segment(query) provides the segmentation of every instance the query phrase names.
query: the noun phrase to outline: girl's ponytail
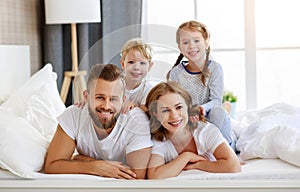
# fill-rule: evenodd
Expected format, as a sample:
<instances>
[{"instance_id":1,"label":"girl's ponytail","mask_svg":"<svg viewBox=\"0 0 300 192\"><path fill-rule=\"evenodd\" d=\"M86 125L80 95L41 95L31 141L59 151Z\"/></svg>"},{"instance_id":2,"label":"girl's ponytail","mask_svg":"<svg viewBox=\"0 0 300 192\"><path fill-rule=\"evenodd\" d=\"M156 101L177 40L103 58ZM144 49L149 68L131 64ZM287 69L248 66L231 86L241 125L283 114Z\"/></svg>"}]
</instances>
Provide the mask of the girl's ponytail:
<instances>
[{"instance_id":1,"label":"girl's ponytail","mask_svg":"<svg viewBox=\"0 0 300 192\"><path fill-rule=\"evenodd\" d=\"M184 55L181 53L180 53L176 61L176 62L172 68L176 67L181 61L183 59Z\"/></svg>"},{"instance_id":2,"label":"girl's ponytail","mask_svg":"<svg viewBox=\"0 0 300 192\"><path fill-rule=\"evenodd\" d=\"M205 81L206 83L206 79L210 77L210 75L211 75L209 70L208 67L209 61L210 49L210 45L206 50L206 56L205 63L202 73L201 77L201 81L204 86L206 86Z\"/></svg>"},{"instance_id":3,"label":"girl's ponytail","mask_svg":"<svg viewBox=\"0 0 300 192\"><path fill-rule=\"evenodd\" d=\"M170 71L179 64L180 64L180 63L184 56L182 53L180 53L177 59L175 64L173 65L172 69L168 72L166 77L168 81L169 78L170 72Z\"/></svg>"}]
</instances>

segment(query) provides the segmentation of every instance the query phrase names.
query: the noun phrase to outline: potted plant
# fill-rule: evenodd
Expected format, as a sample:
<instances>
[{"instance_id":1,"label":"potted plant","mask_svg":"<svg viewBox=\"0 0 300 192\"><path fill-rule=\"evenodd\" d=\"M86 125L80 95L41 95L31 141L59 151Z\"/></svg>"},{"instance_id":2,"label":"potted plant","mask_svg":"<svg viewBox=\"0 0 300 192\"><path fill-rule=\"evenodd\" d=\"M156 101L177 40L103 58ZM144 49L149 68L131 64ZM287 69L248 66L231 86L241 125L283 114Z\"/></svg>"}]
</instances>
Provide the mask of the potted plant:
<instances>
[{"instance_id":1,"label":"potted plant","mask_svg":"<svg viewBox=\"0 0 300 192\"><path fill-rule=\"evenodd\" d=\"M232 93L234 92L230 91L225 91L223 97L223 102L227 101L231 103L236 103L237 101L237 96Z\"/></svg>"},{"instance_id":2,"label":"potted plant","mask_svg":"<svg viewBox=\"0 0 300 192\"><path fill-rule=\"evenodd\" d=\"M232 118L233 116L234 118L236 109L237 96L232 93L234 92L230 91L225 91L223 97L223 101L222 101L223 103L226 102L224 103L229 102L230 104L229 108L228 105L226 108L226 104L225 106L224 104L226 111L227 109L230 114Z\"/></svg>"}]
</instances>

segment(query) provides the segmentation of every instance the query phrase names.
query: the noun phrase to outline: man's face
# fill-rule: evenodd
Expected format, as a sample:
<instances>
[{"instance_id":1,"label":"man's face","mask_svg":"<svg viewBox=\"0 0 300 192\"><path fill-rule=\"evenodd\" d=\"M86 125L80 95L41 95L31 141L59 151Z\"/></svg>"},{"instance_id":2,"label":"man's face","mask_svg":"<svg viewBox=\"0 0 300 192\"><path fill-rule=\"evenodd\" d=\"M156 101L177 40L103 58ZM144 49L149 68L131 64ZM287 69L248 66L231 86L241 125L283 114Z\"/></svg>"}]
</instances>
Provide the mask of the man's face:
<instances>
[{"instance_id":1,"label":"man's face","mask_svg":"<svg viewBox=\"0 0 300 192\"><path fill-rule=\"evenodd\" d=\"M113 127L120 113L122 106L123 102L123 98L124 86L120 78L112 82L106 81L102 79L98 79L94 81L88 96L88 107L90 115L95 125L100 128L108 129Z\"/></svg>"}]
</instances>

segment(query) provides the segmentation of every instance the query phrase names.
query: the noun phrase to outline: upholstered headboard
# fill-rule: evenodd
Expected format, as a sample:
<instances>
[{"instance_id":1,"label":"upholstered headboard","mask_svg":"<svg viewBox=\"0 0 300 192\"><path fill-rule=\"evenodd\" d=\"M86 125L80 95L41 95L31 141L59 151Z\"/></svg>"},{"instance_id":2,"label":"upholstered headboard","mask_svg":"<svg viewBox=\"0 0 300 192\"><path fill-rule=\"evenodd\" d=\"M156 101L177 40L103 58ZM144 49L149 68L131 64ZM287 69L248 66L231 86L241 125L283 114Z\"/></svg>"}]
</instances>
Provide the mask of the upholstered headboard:
<instances>
[{"instance_id":1,"label":"upholstered headboard","mask_svg":"<svg viewBox=\"0 0 300 192\"><path fill-rule=\"evenodd\" d=\"M30 78L30 53L29 46L25 45L0 45L0 98L0 102L7 98L11 93L22 85Z\"/></svg>"}]
</instances>

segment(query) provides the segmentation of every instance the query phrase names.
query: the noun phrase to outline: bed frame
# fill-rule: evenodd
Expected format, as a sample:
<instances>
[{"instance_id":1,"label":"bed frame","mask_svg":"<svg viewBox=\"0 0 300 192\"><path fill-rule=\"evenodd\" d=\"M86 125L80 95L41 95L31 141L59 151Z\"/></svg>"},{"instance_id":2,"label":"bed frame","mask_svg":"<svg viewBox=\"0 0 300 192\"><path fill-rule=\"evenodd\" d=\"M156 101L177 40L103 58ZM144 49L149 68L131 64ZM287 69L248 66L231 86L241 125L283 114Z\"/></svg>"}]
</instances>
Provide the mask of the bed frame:
<instances>
[{"instance_id":1,"label":"bed frame","mask_svg":"<svg viewBox=\"0 0 300 192\"><path fill-rule=\"evenodd\" d=\"M269 191L276 192L295 192L300 190L300 180L284 180L279 180L184 180L180 181L154 180L142 180L128 181L124 180L120 181L90 181L86 180L82 181L62 180L0 180L0 192L12 192L16 191L29 192L48 192L53 191L57 192L61 191L66 192L70 191L74 192L81 191L94 192L99 192L103 191L108 192L121 192L128 191L133 192L137 191L158 192L175 192L179 191L216 192L222 191L223 192L253 192L251 191L260 192L265 192Z\"/></svg>"},{"instance_id":2,"label":"bed frame","mask_svg":"<svg viewBox=\"0 0 300 192\"><path fill-rule=\"evenodd\" d=\"M48 192L52 191L59 192L75 192L79 191L94 192L133 192L140 191L153 192L151 191L160 192L195 191L200 192L264 192L296 192L300 191L300 168L290 165L279 160L259 160L246 164L243 177L229 179L222 174L219 178L202 178L198 175L188 175L189 179L183 175L182 178L159 180L96 180L91 176L87 178L76 177L76 179L70 178L58 177L31 179L25 179L1 170L3 174L0 177L0 192L14 192L18 191L27 192ZM0 53L7 50L7 47L0 47ZM249 178L256 170L259 173ZM13 90L17 87L12 87L7 92ZM15 73L12 73L12 78L15 78ZM9 56L8 59L16 57L14 56ZM21 70L17 67L21 71L24 75L24 70ZM20 54L15 54L19 58ZM5 62L10 64L10 61ZM3 70L7 73L8 70ZM7 81L7 78L3 79ZM260 174L262 175L259 179Z\"/></svg>"}]
</instances>

